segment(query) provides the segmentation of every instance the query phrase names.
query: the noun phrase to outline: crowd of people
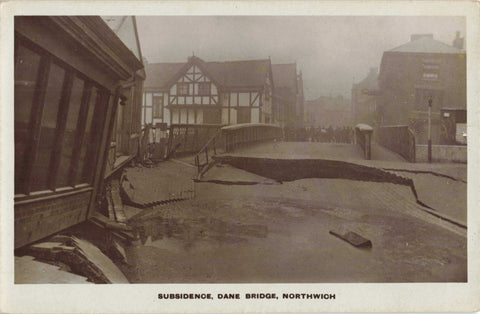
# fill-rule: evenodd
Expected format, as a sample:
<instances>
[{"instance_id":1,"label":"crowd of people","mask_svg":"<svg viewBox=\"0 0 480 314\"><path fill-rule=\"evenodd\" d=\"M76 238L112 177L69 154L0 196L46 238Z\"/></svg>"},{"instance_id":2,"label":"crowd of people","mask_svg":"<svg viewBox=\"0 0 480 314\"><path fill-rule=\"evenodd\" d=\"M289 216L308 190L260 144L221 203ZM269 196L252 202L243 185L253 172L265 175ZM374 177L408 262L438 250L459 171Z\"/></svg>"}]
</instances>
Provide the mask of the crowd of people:
<instances>
[{"instance_id":1,"label":"crowd of people","mask_svg":"<svg viewBox=\"0 0 480 314\"><path fill-rule=\"evenodd\" d=\"M284 130L285 141L303 141L310 142L333 143L353 143L354 139L354 130L351 126L335 127L330 126L326 127L309 127L301 128L285 127Z\"/></svg>"}]
</instances>

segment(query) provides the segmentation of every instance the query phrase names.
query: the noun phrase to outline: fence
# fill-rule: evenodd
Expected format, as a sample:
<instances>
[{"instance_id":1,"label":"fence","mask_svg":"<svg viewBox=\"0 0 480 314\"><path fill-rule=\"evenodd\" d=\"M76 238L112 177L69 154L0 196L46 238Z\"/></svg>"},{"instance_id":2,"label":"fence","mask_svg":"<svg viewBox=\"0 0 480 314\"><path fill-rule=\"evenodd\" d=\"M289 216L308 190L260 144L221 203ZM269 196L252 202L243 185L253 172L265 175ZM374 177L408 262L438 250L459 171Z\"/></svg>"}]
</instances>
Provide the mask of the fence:
<instances>
[{"instance_id":1,"label":"fence","mask_svg":"<svg viewBox=\"0 0 480 314\"><path fill-rule=\"evenodd\" d=\"M169 156L173 153L198 153L202 148L220 129L223 125L213 124L204 124L200 125L184 124L172 124L170 127L170 132L167 147L167 156Z\"/></svg>"},{"instance_id":2,"label":"fence","mask_svg":"<svg viewBox=\"0 0 480 314\"><path fill-rule=\"evenodd\" d=\"M416 160L416 145L415 136L412 130L406 125L400 125L396 126L383 126L378 128L377 135L377 139L378 143L388 149L397 153L403 157L408 161L414 163Z\"/></svg>"},{"instance_id":3,"label":"fence","mask_svg":"<svg viewBox=\"0 0 480 314\"><path fill-rule=\"evenodd\" d=\"M374 129L370 126L365 124L358 124L355 128L355 139L357 144L359 144L362 149L363 150L365 159L370 160L371 158L371 141L373 130Z\"/></svg>"}]
</instances>

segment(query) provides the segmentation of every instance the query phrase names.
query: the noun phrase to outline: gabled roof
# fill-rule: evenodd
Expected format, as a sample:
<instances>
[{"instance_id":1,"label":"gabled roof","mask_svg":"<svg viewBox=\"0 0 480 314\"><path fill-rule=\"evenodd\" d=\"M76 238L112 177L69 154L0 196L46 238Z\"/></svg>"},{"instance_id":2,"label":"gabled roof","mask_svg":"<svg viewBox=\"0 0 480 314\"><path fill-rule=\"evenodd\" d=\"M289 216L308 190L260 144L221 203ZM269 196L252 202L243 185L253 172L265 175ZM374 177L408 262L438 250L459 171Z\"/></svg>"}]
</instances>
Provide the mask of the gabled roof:
<instances>
[{"instance_id":1,"label":"gabled roof","mask_svg":"<svg viewBox=\"0 0 480 314\"><path fill-rule=\"evenodd\" d=\"M159 63L147 64L146 68L147 72L147 78L144 85L146 89L154 89L153 88L165 90L175 83L193 64L197 65L213 82L222 87L230 88L239 87L262 87L265 83L265 79L270 70L271 65L269 59L261 60L232 61L222 62L206 62L197 57L190 57L187 63Z\"/></svg>"},{"instance_id":2,"label":"gabled roof","mask_svg":"<svg viewBox=\"0 0 480 314\"><path fill-rule=\"evenodd\" d=\"M290 64L276 64L272 65L272 71L274 83L276 88L289 88L293 90L291 91L296 91L297 87L297 82L296 63Z\"/></svg>"},{"instance_id":3,"label":"gabled roof","mask_svg":"<svg viewBox=\"0 0 480 314\"><path fill-rule=\"evenodd\" d=\"M265 82L265 78L270 70L270 62L269 58L264 60L231 61L225 62L205 62L206 69L221 85L230 87L253 86L263 86Z\"/></svg>"},{"instance_id":4,"label":"gabled roof","mask_svg":"<svg viewBox=\"0 0 480 314\"><path fill-rule=\"evenodd\" d=\"M146 79L144 82L144 89L168 89L168 84L171 79L186 63L154 63L152 64L147 64L145 68L146 70Z\"/></svg>"},{"instance_id":5,"label":"gabled roof","mask_svg":"<svg viewBox=\"0 0 480 314\"><path fill-rule=\"evenodd\" d=\"M439 41L435 40L431 37L427 36L424 36L395 48L388 51L392 52L396 52L419 53L429 53L452 54L457 54L462 52L462 50Z\"/></svg>"}]
</instances>

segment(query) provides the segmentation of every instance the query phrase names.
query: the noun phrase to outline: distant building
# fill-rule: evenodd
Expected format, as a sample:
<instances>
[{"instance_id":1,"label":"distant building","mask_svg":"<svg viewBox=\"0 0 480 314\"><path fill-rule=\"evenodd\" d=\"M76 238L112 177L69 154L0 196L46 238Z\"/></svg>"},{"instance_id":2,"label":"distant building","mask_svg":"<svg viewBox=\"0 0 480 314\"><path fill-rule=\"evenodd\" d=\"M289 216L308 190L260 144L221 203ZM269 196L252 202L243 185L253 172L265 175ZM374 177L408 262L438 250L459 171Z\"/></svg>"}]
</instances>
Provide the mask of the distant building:
<instances>
[{"instance_id":1,"label":"distant building","mask_svg":"<svg viewBox=\"0 0 480 314\"><path fill-rule=\"evenodd\" d=\"M290 64L276 64L272 65L273 80L275 87L273 94L274 101L273 104L273 115L276 122L282 126L299 127L303 126L304 105L303 84L302 73L297 74L296 63Z\"/></svg>"},{"instance_id":2,"label":"distant building","mask_svg":"<svg viewBox=\"0 0 480 314\"><path fill-rule=\"evenodd\" d=\"M352 85L352 97L351 101L352 109L352 119L354 124L365 123L373 126L382 122L378 119L381 116L379 111L380 107L378 106L379 100L378 79L378 67L372 67L366 77L358 83Z\"/></svg>"},{"instance_id":3,"label":"distant building","mask_svg":"<svg viewBox=\"0 0 480 314\"><path fill-rule=\"evenodd\" d=\"M305 101L305 126L310 127L330 127L328 126L337 127L350 126L352 122L351 119L351 104L350 99L347 99L340 95L335 97L327 96L322 96L314 100L309 100Z\"/></svg>"},{"instance_id":4,"label":"distant building","mask_svg":"<svg viewBox=\"0 0 480 314\"><path fill-rule=\"evenodd\" d=\"M416 135L417 143L426 143L427 137L427 122L428 100L432 98L432 140L434 144L449 143L449 139L457 132L451 128L452 121L446 122L458 116L457 120L453 121L453 125L464 123L461 112L466 112L466 52L460 47L463 42L458 33L454 43L455 47L435 40L432 34L417 34L411 36L411 41L396 48L384 52L381 63L379 78L379 87L382 94L381 99L383 124L407 124L412 127ZM444 116L440 113L446 109L450 110ZM451 112L459 112L459 114L451 114Z\"/></svg>"},{"instance_id":5,"label":"distant building","mask_svg":"<svg viewBox=\"0 0 480 314\"><path fill-rule=\"evenodd\" d=\"M138 79L137 75L143 66L140 60L99 16L16 16L14 22L15 35L14 64L15 185L14 208L15 235L14 246L18 248L88 219L97 211L106 172L110 169L107 165L107 157L111 144L113 126L118 108L122 103L134 101L135 94L129 86L137 86Z\"/></svg>"},{"instance_id":6,"label":"distant building","mask_svg":"<svg viewBox=\"0 0 480 314\"><path fill-rule=\"evenodd\" d=\"M243 123L274 123L272 109L272 96L273 84L271 63L269 59L258 60L216 62L206 62L195 56L191 56L186 63L154 63L145 65L147 77L144 87L144 93L142 123L147 124L167 123L168 125L177 124L220 124L225 125Z\"/></svg>"}]
</instances>

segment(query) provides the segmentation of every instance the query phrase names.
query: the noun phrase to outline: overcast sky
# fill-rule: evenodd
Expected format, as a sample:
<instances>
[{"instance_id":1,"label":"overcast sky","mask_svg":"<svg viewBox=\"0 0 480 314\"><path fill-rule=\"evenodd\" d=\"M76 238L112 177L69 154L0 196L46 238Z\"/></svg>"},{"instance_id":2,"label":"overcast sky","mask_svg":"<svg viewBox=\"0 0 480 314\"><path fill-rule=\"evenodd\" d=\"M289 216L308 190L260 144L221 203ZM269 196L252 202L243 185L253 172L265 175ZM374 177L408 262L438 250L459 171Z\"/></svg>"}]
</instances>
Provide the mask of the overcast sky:
<instances>
[{"instance_id":1,"label":"overcast sky","mask_svg":"<svg viewBox=\"0 0 480 314\"><path fill-rule=\"evenodd\" d=\"M350 99L352 83L360 81L368 74L370 67L379 67L383 52L404 44L410 40L410 35L416 33L433 33L435 39L451 44L457 30L464 36L466 27L464 17L354 17L314 16L310 17L232 16L186 16L169 17L157 16L153 17L137 16L138 29L143 56L151 63L160 62L185 62L192 53L206 61L221 61L271 58L273 64L280 63L297 63L297 69L303 72L305 99L313 99L323 95L342 95Z\"/></svg>"}]
</instances>

